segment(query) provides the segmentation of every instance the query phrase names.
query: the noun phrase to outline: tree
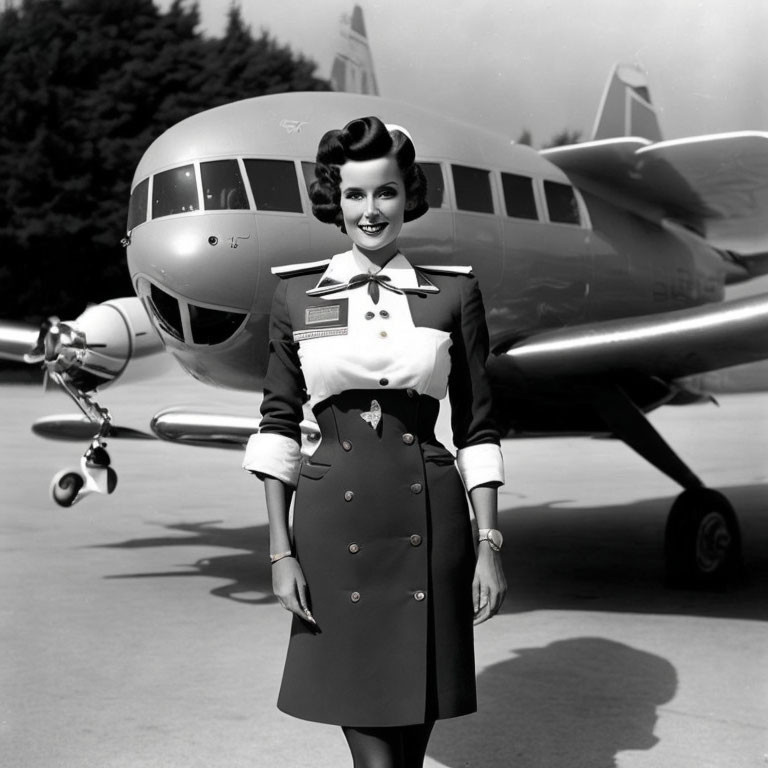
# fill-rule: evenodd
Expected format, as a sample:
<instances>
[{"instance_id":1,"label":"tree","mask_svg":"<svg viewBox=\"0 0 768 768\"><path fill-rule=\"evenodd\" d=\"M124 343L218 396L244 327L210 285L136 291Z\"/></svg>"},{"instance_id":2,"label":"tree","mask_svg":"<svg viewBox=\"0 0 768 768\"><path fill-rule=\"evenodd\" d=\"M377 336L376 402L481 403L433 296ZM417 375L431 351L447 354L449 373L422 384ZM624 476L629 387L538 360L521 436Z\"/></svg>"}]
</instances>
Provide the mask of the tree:
<instances>
[{"instance_id":1,"label":"tree","mask_svg":"<svg viewBox=\"0 0 768 768\"><path fill-rule=\"evenodd\" d=\"M25 0L0 12L0 176L4 183L0 193L0 315L35 322L52 313L71 318L81 312L87 303L132 293L120 240L124 234L129 189L136 164L153 139L176 122L192 114L237 99L288 90L326 90L329 84L314 77L316 65L275 42L264 29L255 39L234 6L223 39L207 38L196 31L200 21L197 7L175 0L164 14L149 0Z\"/></svg>"}]
</instances>

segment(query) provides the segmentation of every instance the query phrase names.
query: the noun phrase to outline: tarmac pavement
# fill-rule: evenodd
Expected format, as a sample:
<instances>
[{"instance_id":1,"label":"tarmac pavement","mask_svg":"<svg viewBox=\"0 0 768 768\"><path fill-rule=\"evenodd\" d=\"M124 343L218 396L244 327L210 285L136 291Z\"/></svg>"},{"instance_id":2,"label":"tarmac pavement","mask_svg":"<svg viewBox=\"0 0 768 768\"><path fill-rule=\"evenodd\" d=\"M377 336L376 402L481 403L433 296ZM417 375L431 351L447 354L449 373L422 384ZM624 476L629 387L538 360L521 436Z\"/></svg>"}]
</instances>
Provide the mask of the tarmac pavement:
<instances>
[{"instance_id":1,"label":"tarmac pavement","mask_svg":"<svg viewBox=\"0 0 768 768\"><path fill-rule=\"evenodd\" d=\"M43 441L28 430L35 417L74 410L61 395L43 397L33 386L0 386L2 500L0 515L0 763L7 768L235 768L272 765L334 768L351 765L340 729L291 719L274 707L291 619L271 598L265 507L258 482L239 469L241 454L145 441L111 442L109 449L120 479L114 496L88 498L68 511L56 507L47 495L51 476L64 466L75 465L85 445ZM742 586L713 594L663 588L662 530L677 487L619 443L605 440L549 439L504 442L509 481L501 496L505 568L511 591L501 614L475 631L480 709L477 715L439 723L428 752L428 768L765 768L768 761L768 394L723 396L721 405L662 409L652 420L706 483L727 493L742 523L747 573ZM221 405L240 413L257 408L257 398L207 389L186 378L172 376L160 382L103 392L117 422L144 429L153 411L172 404Z\"/></svg>"}]
</instances>

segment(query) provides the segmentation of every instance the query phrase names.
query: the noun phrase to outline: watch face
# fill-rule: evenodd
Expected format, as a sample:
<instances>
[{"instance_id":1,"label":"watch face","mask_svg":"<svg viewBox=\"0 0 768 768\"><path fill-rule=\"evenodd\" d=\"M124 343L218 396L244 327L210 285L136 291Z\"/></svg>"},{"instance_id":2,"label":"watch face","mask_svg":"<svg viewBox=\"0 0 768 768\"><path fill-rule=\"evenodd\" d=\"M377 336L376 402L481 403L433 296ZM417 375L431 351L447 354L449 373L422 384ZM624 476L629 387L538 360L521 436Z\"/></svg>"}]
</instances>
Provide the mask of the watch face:
<instances>
[{"instance_id":1,"label":"watch face","mask_svg":"<svg viewBox=\"0 0 768 768\"><path fill-rule=\"evenodd\" d=\"M488 538L493 548L497 551L501 549L503 542L503 537L501 533L497 530L491 530L488 534Z\"/></svg>"}]
</instances>

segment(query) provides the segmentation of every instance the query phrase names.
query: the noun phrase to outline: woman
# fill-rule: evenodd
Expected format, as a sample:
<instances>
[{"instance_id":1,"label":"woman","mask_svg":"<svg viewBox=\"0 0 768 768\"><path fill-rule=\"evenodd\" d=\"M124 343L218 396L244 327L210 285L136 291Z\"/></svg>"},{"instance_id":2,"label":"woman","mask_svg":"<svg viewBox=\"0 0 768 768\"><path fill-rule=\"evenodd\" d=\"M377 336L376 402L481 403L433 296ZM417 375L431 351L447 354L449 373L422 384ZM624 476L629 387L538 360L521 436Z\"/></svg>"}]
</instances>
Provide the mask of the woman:
<instances>
[{"instance_id":1,"label":"woman","mask_svg":"<svg viewBox=\"0 0 768 768\"><path fill-rule=\"evenodd\" d=\"M278 707L300 718L342 725L356 768L409 768L422 765L434 720L471 713L476 709L472 626L498 612L506 590L499 552L502 537L496 529L497 487L504 481L498 437L490 418L490 394L484 367L489 348L482 299L468 268L413 267L397 249L401 226L426 212L426 183L407 132L368 116L326 134L320 142L311 194L314 215L341 228L350 237L352 249L325 262L281 268L271 316L269 365L265 381L260 432L250 440L244 466L265 480L274 593L294 617ZM440 400L449 391L457 459L435 439L434 427ZM300 426L307 400L321 429L322 443L310 459L300 458ZM480 529L477 555L473 546L465 486ZM295 487L296 499L291 540L287 513Z\"/></svg>"}]
</instances>

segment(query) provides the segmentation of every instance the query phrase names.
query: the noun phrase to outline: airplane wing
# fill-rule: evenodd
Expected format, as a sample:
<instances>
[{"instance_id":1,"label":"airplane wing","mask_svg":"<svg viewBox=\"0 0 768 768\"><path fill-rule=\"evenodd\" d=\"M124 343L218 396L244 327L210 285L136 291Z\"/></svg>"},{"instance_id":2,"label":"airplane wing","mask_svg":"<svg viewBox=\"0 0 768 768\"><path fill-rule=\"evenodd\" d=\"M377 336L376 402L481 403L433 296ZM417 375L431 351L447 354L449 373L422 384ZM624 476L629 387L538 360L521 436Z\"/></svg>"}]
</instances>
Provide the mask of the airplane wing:
<instances>
[{"instance_id":1,"label":"airplane wing","mask_svg":"<svg viewBox=\"0 0 768 768\"><path fill-rule=\"evenodd\" d=\"M768 358L768 293L757 296L666 313L593 323L536 334L514 345L496 358L496 364L502 366L502 372L511 373L531 381L558 378L597 377L636 373L669 381L692 375Z\"/></svg>"},{"instance_id":2,"label":"airplane wing","mask_svg":"<svg viewBox=\"0 0 768 768\"><path fill-rule=\"evenodd\" d=\"M762 273L768 265L765 258L758 258L750 270L749 258L768 255L768 132L740 132L653 143L633 137L599 141L545 150L541 154L587 189L591 187L599 195L602 188L614 198L618 194L658 209L661 216L671 218L701 234L714 247L734 252L748 259L745 268L753 274Z\"/></svg>"}]
</instances>

